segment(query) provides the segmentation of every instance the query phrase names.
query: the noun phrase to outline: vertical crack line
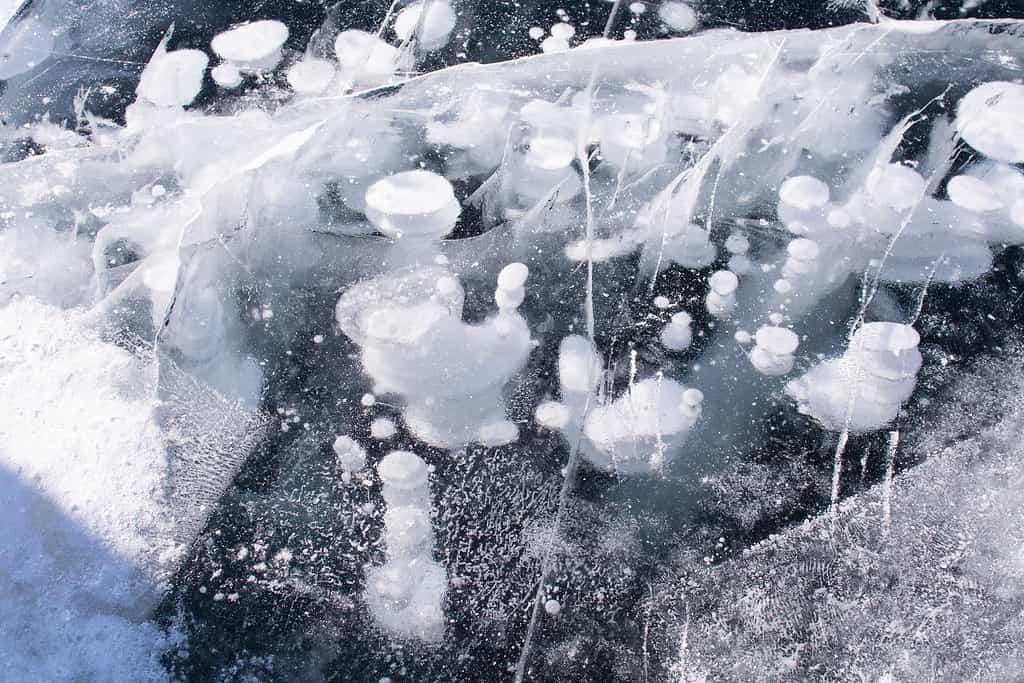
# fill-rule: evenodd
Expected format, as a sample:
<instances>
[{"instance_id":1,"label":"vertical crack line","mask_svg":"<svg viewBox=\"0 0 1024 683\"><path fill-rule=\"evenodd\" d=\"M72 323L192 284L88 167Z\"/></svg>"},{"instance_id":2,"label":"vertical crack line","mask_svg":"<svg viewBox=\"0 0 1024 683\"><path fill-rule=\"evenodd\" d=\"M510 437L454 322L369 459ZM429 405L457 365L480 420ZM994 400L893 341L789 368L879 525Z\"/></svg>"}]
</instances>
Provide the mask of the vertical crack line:
<instances>
[{"instance_id":1,"label":"vertical crack line","mask_svg":"<svg viewBox=\"0 0 1024 683\"><path fill-rule=\"evenodd\" d=\"M891 502L895 463L895 455L898 448L900 434L898 430L893 430L889 432L887 452L887 465L885 477L883 484L882 515L882 527L883 537L888 537L891 526Z\"/></svg>"},{"instance_id":2,"label":"vertical crack line","mask_svg":"<svg viewBox=\"0 0 1024 683\"><path fill-rule=\"evenodd\" d=\"M585 203L586 229L586 237L585 257L587 265L585 306L585 316L587 333L590 340L594 343L595 329L593 288L594 282L593 243L594 237L594 216L593 199L590 182L589 160L586 149L592 118L593 95L599 64L595 64L591 72L585 92L586 112L580 128L577 134L577 147L576 154L580 161L582 172Z\"/></svg>"},{"instance_id":3,"label":"vertical crack line","mask_svg":"<svg viewBox=\"0 0 1024 683\"><path fill-rule=\"evenodd\" d=\"M861 459L861 467L860 482L862 486L864 482L866 477L866 476L871 450L870 445L866 447L863 455Z\"/></svg>"},{"instance_id":4,"label":"vertical crack line","mask_svg":"<svg viewBox=\"0 0 1024 683\"><path fill-rule=\"evenodd\" d=\"M835 449L834 456L830 501L830 508L833 525L835 522L835 512L837 508L839 500L841 477L843 462L843 458L846 446L848 442L850 430L847 428L841 432Z\"/></svg>"},{"instance_id":5,"label":"vertical crack line","mask_svg":"<svg viewBox=\"0 0 1024 683\"><path fill-rule=\"evenodd\" d=\"M654 597L652 586L648 582L648 588L650 597L645 610L645 614L642 649L643 665L643 679L644 683L648 683L649 679L649 633Z\"/></svg>"},{"instance_id":6,"label":"vertical crack line","mask_svg":"<svg viewBox=\"0 0 1024 683\"><path fill-rule=\"evenodd\" d=\"M847 341L848 347L852 342L853 336L863 324L869 307L881 285L881 276L887 262L895 247L897 241L901 238L927 194L926 192L907 210L898 227L889 240L874 272L870 274L866 271L863 275L859 310L850 325ZM844 417L844 424L834 456L832 487L830 499L830 528L834 533L838 506L839 484L845 447L849 437L850 427L857 396L865 370L857 362L852 379L849 398ZM876 167L890 162L892 154L911 126L921 120L925 110L933 104L943 99L949 88L944 91L902 119L897 129L899 133L894 137L891 133L884 142L891 145L885 155L876 159ZM935 169L926 180L926 187L931 187L940 173L940 169ZM933 269L928 278L929 284L942 256L933 265ZM920 306L923 306L923 292Z\"/></svg>"},{"instance_id":7,"label":"vertical crack line","mask_svg":"<svg viewBox=\"0 0 1024 683\"><path fill-rule=\"evenodd\" d=\"M604 38L608 38L613 28L623 0L615 0L610 12L609 16L604 27L602 35Z\"/></svg>"},{"instance_id":8,"label":"vertical crack line","mask_svg":"<svg viewBox=\"0 0 1024 683\"><path fill-rule=\"evenodd\" d=\"M536 591L530 618L517 664L514 683L523 683L528 665L537 627L541 618L540 614L544 600L545 590L553 568L554 544L549 544L545 551L541 567L541 574ZM583 425L592 403L589 395L584 407L580 430L574 440L565 470L562 486L560 490L555 521L555 533L559 535L564 519L568 498L574 482L579 460L579 450L583 437Z\"/></svg>"}]
</instances>

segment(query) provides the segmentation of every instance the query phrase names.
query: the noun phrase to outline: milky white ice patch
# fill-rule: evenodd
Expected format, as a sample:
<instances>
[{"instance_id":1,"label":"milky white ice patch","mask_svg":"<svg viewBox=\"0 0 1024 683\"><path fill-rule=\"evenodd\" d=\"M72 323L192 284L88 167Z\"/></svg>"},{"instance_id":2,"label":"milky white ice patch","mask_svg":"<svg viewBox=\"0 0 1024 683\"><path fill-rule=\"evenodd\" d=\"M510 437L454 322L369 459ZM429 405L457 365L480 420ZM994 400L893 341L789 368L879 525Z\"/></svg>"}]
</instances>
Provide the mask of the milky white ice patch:
<instances>
[{"instance_id":1,"label":"milky white ice patch","mask_svg":"<svg viewBox=\"0 0 1024 683\"><path fill-rule=\"evenodd\" d=\"M80 310L66 311L21 297L0 309L0 432L0 486L7 509L0 537L0 591L6 597L0 607L0 662L16 668L19 680L61 680L85 675L102 680L158 680L161 676L158 657L165 644L157 627L141 622L180 551L170 539L169 521L163 507L167 459L153 414L152 392L154 378L145 364L125 350L100 339Z\"/></svg>"},{"instance_id":2,"label":"milky white ice patch","mask_svg":"<svg viewBox=\"0 0 1024 683\"><path fill-rule=\"evenodd\" d=\"M159 540L168 525L162 507L167 458L153 412L154 375L146 363L120 347L102 340L79 310L66 311L20 297L0 310L0 329L5 351L0 366L0 465L18 473L23 480L37 482L43 492L57 500L68 515L119 554L155 571L174 546Z\"/></svg>"}]
</instances>

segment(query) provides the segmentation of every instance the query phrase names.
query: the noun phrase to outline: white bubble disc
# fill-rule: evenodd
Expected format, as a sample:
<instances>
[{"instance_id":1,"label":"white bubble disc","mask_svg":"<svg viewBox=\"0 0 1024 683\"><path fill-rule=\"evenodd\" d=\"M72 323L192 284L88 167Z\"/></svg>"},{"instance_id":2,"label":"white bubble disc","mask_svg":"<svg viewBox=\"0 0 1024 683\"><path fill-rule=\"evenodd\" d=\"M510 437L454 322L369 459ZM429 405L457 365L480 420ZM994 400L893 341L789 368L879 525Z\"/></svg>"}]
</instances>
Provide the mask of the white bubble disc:
<instances>
[{"instance_id":1,"label":"white bubble disc","mask_svg":"<svg viewBox=\"0 0 1024 683\"><path fill-rule=\"evenodd\" d=\"M807 261L817 259L820 253L820 249L818 243L812 240L804 238L799 238L791 240L787 246L787 252L793 258L803 261Z\"/></svg>"},{"instance_id":2,"label":"white bubble disc","mask_svg":"<svg viewBox=\"0 0 1024 683\"><path fill-rule=\"evenodd\" d=\"M980 178L967 175L958 175L949 180L947 187L947 194L953 203L965 209L975 212L984 212L997 210L1004 207L1004 203L995 190L986 182Z\"/></svg>"},{"instance_id":3,"label":"white bubble disc","mask_svg":"<svg viewBox=\"0 0 1024 683\"><path fill-rule=\"evenodd\" d=\"M721 270L713 273L709 279L711 290L716 294L722 297L727 297L733 294L738 287L739 281L735 273L727 270Z\"/></svg>"},{"instance_id":4,"label":"white bubble disc","mask_svg":"<svg viewBox=\"0 0 1024 683\"><path fill-rule=\"evenodd\" d=\"M753 266L749 258L744 254L738 254L733 256L728 260L727 265L729 270L739 275L747 274Z\"/></svg>"},{"instance_id":5,"label":"white bubble disc","mask_svg":"<svg viewBox=\"0 0 1024 683\"><path fill-rule=\"evenodd\" d=\"M416 454L406 451L391 451L377 464L377 471L384 484L402 490L410 490L426 486L428 475L428 468L425 462Z\"/></svg>"},{"instance_id":6,"label":"white bubble disc","mask_svg":"<svg viewBox=\"0 0 1024 683\"><path fill-rule=\"evenodd\" d=\"M288 70L286 78L293 91L300 94L321 94L326 90L334 78L336 73L335 64L326 60L311 58L296 63Z\"/></svg>"},{"instance_id":7,"label":"white bubble disc","mask_svg":"<svg viewBox=\"0 0 1024 683\"><path fill-rule=\"evenodd\" d=\"M782 183L779 192L780 201L797 209L808 210L824 207L830 199L830 190L828 185L822 181L812 176L803 175L789 178Z\"/></svg>"},{"instance_id":8,"label":"white bubble disc","mask_svg":"<svg viewBox=\"0 0 1024 683\"><path fill-rule=\"evenodd\" d=\"M692 31L697 27L698 21L698 17L696 12L688 3L673 1L665 1L659 6L658 13L659 18L671 31L683 33Z\"/></svg>"},{"instance_id":9,"label":"white bubble disc","mask_svg":"<svg viewBox=\"0 0 1024 683\"><path fill-rule=\"evenodd\" d=\"M1010 210L1009 214L1012 221L1019 226L1024 227L1024 199L1015 201Z\"/></svg>"},{"instance_id":10,"label":"white bubble disc","mask_svg":"<svg viewBox=\"0 0 1024 683\"><path fill-rule=\"evenodd\" d=\"M915 205L923 198L926 188L925 180L916 170L902 164L892 163L876 167L869 173L866 183L866 188L873 202L899 210L907 209Z\"/></svg>"},{"instance_id":11,"label":"white bubble disc","mask_svg":"<svg viewBox=\"0 0 1024 683\"><path fill-rule=\"evenodd\" d=\"M459 281L453 276L443 276L445 277L438 278L435 284L435 288L438 293L444 296L450 296L456 294L459 290Z\"/></svg>"},{"instance_id":12,"label":"white bubble disc","mask_svg":"<svg viewBox=\"0 0 1024 683\"><path fill-rule=\"evenodd\" d=\"M514 289L507 289L499 287L495 291L495 303L502 309L514 309L521 305L525 298L525 290L522 286ZM495 323L500 325L503 321L499 320ZM501 330L499 328L499 332L506 333Z\"/></svg>"},{"instance_id":13,"label":"white bubble disc","mask_svg":"<svg viewBox=\"0 0 1024 683\"><path fill-rule=\"evenodd\" d=\"M526 154L526 164L544 170L555 170L567 168L576 157L576 148L574 142L562 138L543 136L539 136L530 140L529 149Z\"/></svg>"},{"instance_id":14,"label":"white bubble disc","mask_svg":"<svg viewBox=\"0 0 1024 683\"><path fill-rule=\"evenodd\" d=\"M391 419L385 418L377 418L372 421L370 427L370 434L373 439L378 440L388 440L396 434L396 425Z\"/></svg>"},{"instance_id":15,"label":"white bubble disc","mask_svg":"<svg viewBox=\"0 0 1024 683\"><path fill-rule=\"evenodd\" d=\"M689 388L683 392L682 399L683 404L690 407L697 407L701 405L704 399L704 394L700 390L693 388Z\"/></svg>"},{"instance_id":16,"label":"white bubble disc","mask_svg":"<svg viewBox=\"0 0 1024 683\"><path fill-rule=\"evenodd\" d=\"M384 513L384 521L386 533L386 543L389 554L419 548L430 543L432 536L432 529L429 517L427 512L415 506L405 505L391 507Z\"/></svg>"},{"instance_id":17,"label":"white bubble disc","mask_svg":"<svg viewBox=\"0 0 1024 683\"><path fill-rule=\"evenodd\" d=\"M556 401L545 401L538 405L535 411L535 418L540 425L550 429L563 429L569 424L570 418L570 413L568 407L561 403Z\"/></svg>"},{"instance_id":18,"label":"white bubble disc","mask_svg":"<svg viewBox=\"0 0 1024 683\"><path fill-rule=\"evenodd\" d=\"M208 63L208 57L203 51L190 49L170 52L164 52L162 43L160 48L153 56L141 74L137 90L139 97L159 106L185 106L191 103L201 90L205 71Z\"/></svg>"},{"instance_id":19,"label":"white bubble disc","mask_svg":"<svg viewBox=\"0 0 1024 683\"><path fill-rule=\"evenodd\" d=\"M288 28L284 23L274 20L261 20L243 24L215 36L211 42L211 48L221 58L234 64L242 70L253 71L268 71L276 67L281 57L281 49L289 34Z\"/></svg>"},{"instance_id":20,"label":"white bubble disc","mask_svg":"<svg viewBox=\"0 0 1024 683\"><path fill-rule=\"evenodd\" d=\"M439 239L447 235L455 226L461 210L450 182L444 176L425 170L414 170L395 174L377 181L367 189L365 197L366 215L370 222L384 234L394 239L409 238Z\"/></svg>"},{"instance_id":21,"label":"white bubble disc","mask_svg":"<svg viewBox=\"0 0 1024 683\"><path fill-rule=\"evenodd\" d=\"M834 209L829 211L826 217L828 224L833 227L842 229L850 226L852 219L849 213L843 209Z\"/></svg>"},{"instance_id":22,"label":"white bubble disc","mask_svg":"<svg viewBox=\"0 0 1024 683\"><path fill-rule=\"evenodd\" d=\"M339 33L335 40L335 55L341 67L347 71L359 74L368 74L380 76L391 74L398 68L401 56L399 49L387 43L376 35L357 29L349 29Z\"/></svg>"},{"instance_id":23,"label":"white bubble disc","mask_svg":"<svg viewBox=\"0 0 1024 683\"><path fill-rule=\"evenodd\" d=\"M550 31L551 36L557 39L568 43L576 33L575 27L571 24L564 22L560 22L551 26Z\"/></svg>"},{"instance_id":24,"label":"white bubble disc","mask_svg":"<svg viewBox=\"0 0 1024 683\"><path fill-rule=\"evenodd\" d=\"M993 81L978 86L966 94L959 103L954 126L964 141L983 154L993 159L1010 163L1024 162L1024 85L1001 81Z\"/></svg>"},{"instance_id":25,"label":"white bubble disc","mask_svg":"<svg viewBox=\"0 0 1024 683\"><path fill-rule=\"evenodd\" d=\"M583 394L588 394L596 389L600 373L600 359L594 346L587 338L580 335L570 335L563 339L560 345L558 365L561 390L565 399L565 392Z\"/></svg>"},{"instance_id":26,"label":"white bubble disc","mask_svg":"<svg viewBox=\"0 0 1024 683\"><path fill-rule=\"evenodd\" d=\"M541 50L545 53L551 53L560 52L568 50L570 46L568 42L554 36L550 36L541 41Z\"/></svg>"},{"instance_id":27,"label":"white bubble disc","mask_svg":"<svg viewBox=\"0 0 1024 683\"><path fill-rule=\"evenodd\" d=\"M741 233L736 232L729 235L724 244L727 251L731 254L746 254L749 249L750 244L748 238Z\"/></svg>"},{"instance_id":28,"label":"white bubble disc","mask_svg":"<svg viewBox=\"0 0 1024 683\"><path fill-rule=\"evenodd\" d=\"M366 460L366 452L357 442L350 437L343 435L337 437L333 444L333 449L335 453L339 464L345 472L352 472L360 470L365 466Z\"/></svg>"},{"instance_id":29,"label":"white bubble disc","mask_svg":"<svg viewBox=\"0 0 1024 683\"><path fill-rule=\"evenodd\" d=\"M487 424L481 427L478 437L478 442L485 447L495 447L505 445L517 441L519 436L519 430L516 424L510 421L504 420Z\"/></svg>"},{"instance_id":30,"label":"white bubble disc","mask_svg":"<svg viewBox=\"0 0 1024 683\"><path fill-rule=\"evenodd\" d=\"M444 46L456 24L457 16L451 5L445 0L420 0L409 5L400 11L395 21L394 30L400 40L405 41L416 35L419 47L425 50L434 50Z\"/></svg>"},{"instance_id":31,"label":"white bubble disc","mask_svg":"<svg viewBox=\"0 0 1024 683\"><path fill-rule=\"evenodd\" d=\"M666 348L673 351L682 351L688 349L692 341L692 334L691 325L692 319L689 313L682 311L673 315L660 334L660 342Z\"/></svg>"},{"instance_id":32,"label":"white bubble disc","mask_svg":"<svg viewBox=\"0 0 1024 683\"><path fill-rule=\"evenodd\" d=\"M918 347L920 340L920 335L912 326L903 324L887 322L870 322L863 325L855 332L851 340L851 346L870 351L884 351L897 354L909 351Z\"/></svg>"},{"instance_id":33,"label":"white bubble disc","mask_svg":"<svg viewBox=\"0 0 1024 683\"><path fill-rule=\"evenodd\" d=\"M529 275L529 270L527 266L520 262L515 262L507 265L501 270L498 276L497 283L499 288L504 289L511 290L523 287Z\"/></svg>"},{"instance_id":34,"label":"white bubble disc","mask_svg":"<svg viewBox=\"0 0 1024 683\"><path fill-rule=\"evenodd\" d=\"M761 326L754 335L757 346L775 355L789 355L795 352L799 344L799 338L792 330L775 326Z\"/></svg>"}]
</instances>

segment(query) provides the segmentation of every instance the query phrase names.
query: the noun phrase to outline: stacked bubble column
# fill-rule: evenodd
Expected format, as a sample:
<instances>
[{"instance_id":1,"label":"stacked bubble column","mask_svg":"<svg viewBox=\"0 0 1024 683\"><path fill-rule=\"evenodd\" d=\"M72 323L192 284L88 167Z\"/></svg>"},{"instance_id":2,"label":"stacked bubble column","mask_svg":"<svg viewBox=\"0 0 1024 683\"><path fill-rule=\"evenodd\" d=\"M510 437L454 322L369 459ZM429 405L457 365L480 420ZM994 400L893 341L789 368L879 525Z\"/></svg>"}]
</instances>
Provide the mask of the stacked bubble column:
<instances>
[{"instance_id":1,"label":"stacked bubble column","mask_svg":"<svg viewBox=\"0 0 1024 683\"><path fill-rule=\"evenodd\" d=\"M365 598L371 612L382 628L399 636L435 642L443 638L445 621L443 605L447 581L446 572L433 558L434 541L430 518L429 471L427 465L419 456L407 451L393 451L384 457L376 467L381 481L381 490L387 509L384 515L384 544L386 548L386 562L368 572Z\"/></svg>"}]
</instances>

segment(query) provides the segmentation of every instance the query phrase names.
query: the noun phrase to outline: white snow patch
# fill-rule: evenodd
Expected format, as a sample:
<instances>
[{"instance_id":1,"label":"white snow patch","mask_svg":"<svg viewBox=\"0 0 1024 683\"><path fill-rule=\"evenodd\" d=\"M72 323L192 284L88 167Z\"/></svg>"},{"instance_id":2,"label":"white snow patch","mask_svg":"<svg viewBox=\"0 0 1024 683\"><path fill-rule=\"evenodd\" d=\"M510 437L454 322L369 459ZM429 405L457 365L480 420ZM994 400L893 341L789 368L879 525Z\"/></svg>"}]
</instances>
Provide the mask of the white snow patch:
<instances>
[{"instance_id":1,"label":"white snow patch","mask_svg":"<svg viewBox=\"0 0 1024 683\"><path fill-rule=\"evenodd\" d=\"M80 310L66 311L20 296L0 311L0 450L0 499L4 500L5 520L0 541L0 663L0 678L7 680L45 680L150 681L167 679L158 659L170 642L155 624L143 620L181 551L171 540L170 520L163 503L168 461L153 414L152 388L155 378L146 365L123 349L102 341Z\"/></svg>"}]
</instances>

